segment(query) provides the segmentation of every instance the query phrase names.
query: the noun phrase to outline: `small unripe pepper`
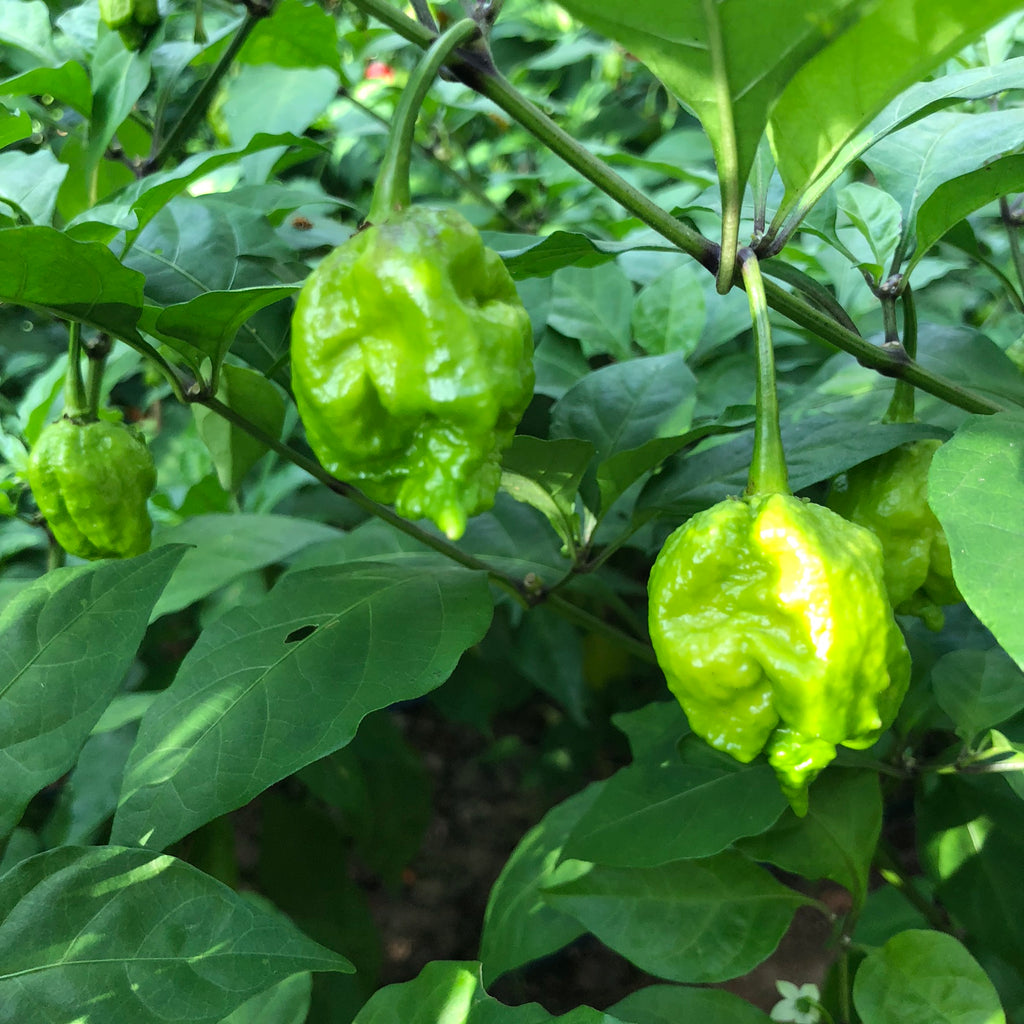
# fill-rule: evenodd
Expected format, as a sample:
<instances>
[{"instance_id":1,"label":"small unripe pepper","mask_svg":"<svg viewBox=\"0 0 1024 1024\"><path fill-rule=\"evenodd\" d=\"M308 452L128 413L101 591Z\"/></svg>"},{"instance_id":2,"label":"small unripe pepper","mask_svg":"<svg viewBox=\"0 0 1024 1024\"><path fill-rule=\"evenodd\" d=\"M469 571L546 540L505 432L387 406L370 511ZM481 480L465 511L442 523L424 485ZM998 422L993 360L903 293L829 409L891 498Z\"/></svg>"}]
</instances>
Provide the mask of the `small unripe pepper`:
<instances>
[{"instance_id":1,"label":"small unripe pepper","mask_svg":"<svg viewBox=\"0 0 1024 1024\"><path fill-rule=\"evenodd\" d=\"M894 719L909 683L910 659L885 591L880 543L871 533L823 507L786 494L761 494L722 502L692 517L667 540L653 567L649 583L651 639L660 665L694 732L711 745L746 764L764 750L795 812L805 814L809 782L835 757L837 744L859 749L871 746Z\"/></svg>"},{"instance_id":2,"label":"small unripe pepper","mask_svg":"<svg viewBox=\"0 0 1024 1024\"><path fill-rule=\"evenodd\" d=\"M953 579L949 546L942 528L927 502L927 481L931 460L942 442L930 439L905 444L856 466L834 482L826 504L845 518L871 530L882 543L885 579L891 603L898 613L917 615L932 629L940 629L944 620L941 606L960 602L962 597Z\"/></svg>"},{"instance_id":3,"label":"small unripe pepper","mask_svg":"<svg viewBox=\"0 0 1024 1024\"><path fill-rule=\"evenodd\" d=\"M160 21L160 15L157 0L99 0L100 18L110 28L118 31L126 47L131 50L137 50L141 48L149 34Z\"/></svg>"},{"instance_id":4,"label":"small unripe pepper","mask_svg":"<svg viewBox=\"0 0 1024 1024\"><path fill-rule=\"evenodd\" d=\"M411 207L382 224L363 229L329 255L307 280L299 297L292 324L292 383L309 442L324 467L339 479L354 483L374 499L394 504L402 516L432 518L452 539L462 535L467 518L492 506L500 479L500 457L533 394L532 335L529 318L498 255L485 247L477 230L457 211Z\"/></svg>"},{"instance_id":5,"label":"small unripe pepper","mask_svg":"<svg viewBox=\"0 0 1024 1024\"><path fill-rule=\"evenodd\" d=\"M146 551L150 545L152 525L146 503L156 484L156 473L153 459L144 441L130 427L101 420L82 424L63 418L44 429L32 450L29 461L28 478L35 500L57 542L69 553L85 559L133 557Z\"/></svg>"}]
</instances>

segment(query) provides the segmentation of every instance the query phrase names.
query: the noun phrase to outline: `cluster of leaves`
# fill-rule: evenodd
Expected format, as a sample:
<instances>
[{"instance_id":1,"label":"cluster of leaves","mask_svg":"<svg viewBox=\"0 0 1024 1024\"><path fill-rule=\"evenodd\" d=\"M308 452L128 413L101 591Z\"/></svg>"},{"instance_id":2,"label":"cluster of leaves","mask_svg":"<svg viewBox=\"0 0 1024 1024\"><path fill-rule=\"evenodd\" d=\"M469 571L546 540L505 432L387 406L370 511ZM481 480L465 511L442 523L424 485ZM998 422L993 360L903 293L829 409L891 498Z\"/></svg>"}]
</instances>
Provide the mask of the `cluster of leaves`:
<instances>
[{"instance_id":1,"label":"cluster of leaves","mask_svg":"<svg viewBox=\"0 0 1024 1024\"><path fill-rule=\"evenodd\" d=\"M306 0L244 5L167 3L162 25L137 53L99 22L96 3L0 0L0 411L4 457L0 556L0 1021L210 1022L386 1021L545 1024L545 1009L502 1005L484 986L589 934L663 981L602 1012L582 1007L559 1019L578 1024L653 1024L686 1019L764 1023L765 1013L709 984L741 976L769 957L801 906L834 918L836 967L818 1003L790 993L775 1016L870 1023L1024 1019L1024 897L1017 882L1024 789L1024 642L1017 602L1024 547L1024 376L1018 366L1024 281L1015 193L1024 191L1024 66L1014 2L820 0L770 4L507 0L488 35L497 74L459 64L434 88L422 115L411 185L419 201L459 205L503 255L533 319L537 393L503 465L503 494L455 546L316 474L288 393L288 325L293 296L314 262L358 227L403 82L431 31L385 0L354 0L339 10ZM949 609L941 633L902 620L915 663L912 689L894 727L872 751L845 754L812 786L807 818L792 815L764 762L741 766L696 740L653 663L644 623L645 574L667 533L688 516L744 489L752 448L754 377L748 301L731 283L737 239L754 247L769 278L785 448L793 492L819 498L833 477L910 439L949 438L933 463L929 498L948 535L964 606ZM483 729L509 706L543 703L570 755L578 790L525 835L491 892L477 963L432 963L416 981L375 991L380 952L363 896L343 869L352 856L390 882L414 856L430 811L426 774L387 709L420 699ZM23 482L28 449L60 409L68 321L119 341L101 368L101 394L150 436L159 470L153 551L128 561L61 567ZM239 864L231 812L254 801L262 820L256 869ZM917 423L882 423L893 386L877 369L917 385ZM839 918L812 895L820 878L848 889L851 909ZM616 746L612 734L629 739L624 767L582 789Z\"/></svg>"}]
</instances>

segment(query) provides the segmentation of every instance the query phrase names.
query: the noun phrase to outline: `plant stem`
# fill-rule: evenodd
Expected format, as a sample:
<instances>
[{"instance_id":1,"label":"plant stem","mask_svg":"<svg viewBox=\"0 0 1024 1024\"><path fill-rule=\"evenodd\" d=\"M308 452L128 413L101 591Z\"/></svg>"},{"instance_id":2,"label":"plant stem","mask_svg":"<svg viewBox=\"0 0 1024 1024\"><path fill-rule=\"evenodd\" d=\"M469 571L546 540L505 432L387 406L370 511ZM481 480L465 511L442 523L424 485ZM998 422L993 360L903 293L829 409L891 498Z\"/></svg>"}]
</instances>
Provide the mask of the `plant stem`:
<instances>
[{"instance_id":1,"label":"plant stem","mask_svg":"<svg viewBox=\"0 0 1024 1024\"><path fill-rule=\"evenodd\" d=\"M895 383L893 395L887 410L883 417L884 423L912 423L915 419L915 390L912 384L899 378ZM904 326L902 346L908 357L912 359L916 356L917 346L917 327L916 306L910 284L906 283L901 297L904 313ZM888 300L883 298L883 316L887 318L891 315L895 322L895 312L894 303L890 314L886 310ZM886 319L886 337L887 343L889 334L888 319Z\"/></svg>"},{"instance_id":2,"label":"plant stem","mask_svg":"<svg viewBox=\"0 0 1024 1024\"><path fill-rule=\"evenodd\" d=\"M483 188L467 174L463 173L438 156L430 147L416 143L415 148L426 158L433 162L436 166L449 175L467 192L492 211L495 216L503 220L517 232L529 234L529 228L487 195ZM349 92L343 90L342 94L351 105L382 125L390 125L388 119L366 104L356 98ZM470 170L474 170L466 154L462 152L462 156Z\"/></svg>"},{"instance_id":3,"label":"plant stem","mask_svg":"<svg viewBox=\"0 0 1024 1024\"><path fill-rule=\"evenodd\" d=\"M852 1017L850 973L849 966L849 952L845 951L839 956L838 967L839 976L838 983L838 996L840 1007L840 1024L850 1024Z\"/></svg>"},{"instance_id":4,"label":"plant stem","mask_svg":"<svg viewBox=\"0 0 1024 1024\"><path fill-rule=\"evenodd\" d=\"M68 363L65 378L65 415L73 419L91 419L96 417L89 414L89 404L81 369L82 346L81 341L81 324L75 320L68 323Z\"/></svg>"},{"instance_id":5,"label":"plant stem","mask_svg":"<svg viewBox=\"0 0 1024 1024\"><path fill-rule=\"evenodd\" d=\"M894 852L884 840L880 840L876 849L874 859L875 866L886 876L886 880L897 889L904 898L937 930L952 933L950 925L941 909L923 895L900 865Z\"/></svg>"},{"instance_id":6,"label":"plant stem","mask_svg":"<svg viewBox=\"0 0 1024 1024\"><path fill-rule=\"evenodd\" d=\"M585 148L496 72L483 73L476 65L454 63L453 70L464 82L492 101L563 160L648 226L715 274L719 265L718 246L675 218L629 184ZM834 347L854 355L861 364L888 376L907 380L920 389L971 413L994 413L1003 410L1001 405L955 384L869 342L804 300L769 279L763 285L769 306ZM433 37L386 0L350 0L355 7L377 19L414 44L426 46Z\"/></svg>"},{"instance_id":7,"label":"plant stem","mask_svg":"<svg viewBox=\"0 0 1024 1024\"><path fill-rule=\"evenodd\" d=\"M781 435L771 330L759 261L751 248L742 248L737 255L751 313L755 341L757 378L756 387L756 412L753 453L746 493L750 495L780 493L789 494L787 473Z\"/></svg>"},{"instance_id":8,"label":"plant stem","mask_svg":"<svg viewBox=\"0 0 1024 1024\"><path fill-rule=\"evenodd\" d=\"M147 174L159 169L177 154L206 114L221 80L229 70L236 56L259 21L270 13L270 5L264 8L247 7L246 14L231 41L169 135L144 164L143 173Z\"/></svg>"},{"instance_id":9,"label":"plant stem","mask_svg":"<svg viewBox=\"0 0 1024 1024\"><path fill-rule=\"evenodd\" d=\"M444 539L426 531L398 515L393 510L369 498L356 488L333 477L314 460L303 455L259 427L216 398L196 387L185 400L203 405L237 426L285 459L300 468L334 492L351 501L360 508L442 555L469 569L486 572L490 578L527 608L539 603L547 603L561 616L592 631L607 636L639 659L654 663L654 654L651 647L600 619L557 594L542 594L538 601L525 581L495 568Z\"/></svg>"},{"instance_id":10,"label":"plant stem","mask_svg":"<svg viewBox=\"0 0 1024 1024\"><path fill-rule=\"evenodd\" d=\"M1022 254L1019 237L1019 226L1010 209L1008 201L1005 197L1001 197L999 202L1001 217L1007 235L1019 289L1024 293L1024 254Z\"/></svg>"},{"instance_id":11,"label":"plant stem","mask_svg":"<svg viewBox=\"0 0 1024 1024\"><path fill-rule=\"evenodd\" d=\"M371 224L383 223L396 213L408 207L411 201L409 180L411 152L414 141L416 121L424 100L440 68L455 50L478 32L477 25L472 19L463 19L453 25L437 38L416 66L403 92L393 120L387 148L377 179L367 219Z\"/></svg>"}]
</instances>

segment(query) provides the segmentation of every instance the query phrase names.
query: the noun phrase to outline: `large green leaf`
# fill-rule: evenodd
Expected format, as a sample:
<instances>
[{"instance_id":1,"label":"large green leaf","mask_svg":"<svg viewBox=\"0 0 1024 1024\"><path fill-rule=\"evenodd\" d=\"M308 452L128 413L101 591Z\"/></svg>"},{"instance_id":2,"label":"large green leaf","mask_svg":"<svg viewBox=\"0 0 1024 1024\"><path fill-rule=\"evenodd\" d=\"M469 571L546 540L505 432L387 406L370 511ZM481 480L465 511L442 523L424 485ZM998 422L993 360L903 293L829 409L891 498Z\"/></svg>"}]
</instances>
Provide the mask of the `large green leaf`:
<instances>
[{"instance_id":1,"label":"large green leaf","mask_svg":"<svg viewBox=\"0 0 1024 1024\"><path fill-rule=\"evenodd\" d=\"M741 196L773 104L791 79L829 40L850 27L861 14L862 0L733 0L667 4L660 0L559 0L566 9L623 46L649 66L673 93L696 113L712 143L717 163L725 222L723 236L726 248L735 245ZM816 97L818 105L808 123L818 127L827 116L820 106L825 93Z\"/></svg>"},{"instance_id":2,"label":"large green leaf","mask_svg":"<svg viewBox=\"0 0 1024 1024\"><path fill-rule=\"evenodd\" d=\"M1020 567L1024 562L1024 431L1024 412L1015 411L970 419L935 455L929 477L929 502L942 525L950 545L954 577L969 606L1019 666L1024 667L1024 621L1019 613L1020 591Z\"/></svg>"},{"instance_id":3,"label":"large green leaf","mask_svg":"<svg viewBox=\"0 0 1024 1024\"><path fill-rule=\"evenodd\" d=\"M388 986L376 992L357 1015L353 1024L489 1024L599 1024L624 1024L619 1019L587 1007L580 1007L556 1018L535 1003L518 1006L507 1006L487 995L483 988L480 965L472 962L434 961L427 964L416 979L402 984Z\"/></svg>"},{"instance_id":4,"label":"large green leaf","mask_svg":"<svg viewBox=\"0 0 1024 1024\"><path fill-rule=\"evenodd\" d=\"M770 1018L765 1013L738 996L724 990L670 985L649 985L628 996L610 1008L611 1013L633 1024L731 1024L769 1024Z\"/></svg>"},{"instance_id":5,"label":"large green leaf","mask_svg":"<svg viewBox=\"0 0 1024 1024\"><path fill-rule=\"evenodd\" d=\"M73 764L88 736L121 683L143 637L152 608L184 551L182 546L163 548L131 560L102 562L93 566L50 572L22 590L6 607L0 619L4 657L0 678L0 837L6 835L17 823L29 799L43 787L61 777Z\"/></svg>"},{"instance_id":6,"label":"large green leaf","mask_svg":"<svg viewBox=\"0 0 1024 1024\"><path fill-rule=\"evenodd\" d=\"M916 231L918 212L941 186L947 186L940 208L931 207L927 234L918 242L918 260L942 233L968 213L1000 194L1001 181L991 181L993 174L988 166L997 158L1020 148L1024 141L1024 109L968 113L937 112L897 132L873 146L862 158L872 171L881 187L897 200L902 210L903 220L900 253L909 257ZM959 179L958 191L950 195L953 179ZM1006 192L1014 191L1015 179L1011 178ZM969 195L978 200L976 206L970 204ZM958 209L966 203L961 214Z\"/></svg>"},{"instance_id":7,"label":"large green leaf","mask_svg":"<svg viewBox=\"0 0 1024 1024\"><path fill-rule=\"evenodd\" d=\"M918 832L922 864L936 887L936 898L965 929L973 948L989 949L1019 970L1024 972L1024 893L1016 882L1024 855L1024 839L1020 827L1022 801L1000 777L989 774L969 777L940 776L922 795L917 804Z\"/></svg>"},{"instance_id":8,"label":"large green leaf","mask_svg":"<svg viewBox=\"0 0 1024 1024\"><path fill-rule=\"evenodd\" d=\"M188 550L154 609L153 618L180 610L220 589L248 572L287 560L306 547L330 541L340 536L337 530L317 522L279 515L233 514L194 516L181 525L158 533L155 539L158 544L189 545Z\"/></svg>"},{"instance_id":9,"label":"large green leaf","mask_svg":"<svg viewBox=\"0 0 1024 1024\"><path fill-rule=\"evenodd\" d=\"M445 681L466 648L480 640L490 623L492 606L485 576L459 569L430 570L366 563L290 573L260 603L228 612L204 632L183 663L174 681L146 711L126 774L111 841L160 849L211 819L246 802L273 783L350 742L365 714L399 701L421 696Z\"/></svg>"},{"instance_id":10,"label":"large green leaf","mask_svg":"<svg viewBox=\"0 0 1024 1024\"><path fill-rule=\"evenodd\" d=\"M561 948L581 935L585 929L578 921L551 907L541 894L544 889L576 878L590 869L590 864L561 860L562 849L569 833L600 792L601 784L596 784L557 805L519 842L492 888L485 914L480 954L485 979L489 982L506 972Z\"/></svg>"},{"instance_id":11,"label":"large green leaf","mask_svg":"<svg viewBox=\"0 0 1024 1024\"><path fill-rule=\"evenodd\" d=\"M775 880L769 873L730 850L708 859L682 861L646 869L609 868L597 866L577 879L545 890L545 898L554 909L575 918L603 942L644 970L670 980L693 983L715 982L740 976L762 962L777 946L798 907L811 901Z\"/></svg>"},{"instance_id":12,"label":"large green leaf","mask_svg":"<svg viewBox=\"0 0 1024 1024\"><path fill-rule=\"evenodd\" d=\"M857 155L844 154L844 147L858 136L893 98L1002 17L1019 8L1016 0L982 0L968 5L959 0L888 0L859 4L863 16L805 64L793 78L771 112L770 131L778 168L788 194L783 207L827 170L841 152L847 162Z\"/></svg>"},{"instance_id":13,"label":"large green leaf","mask_svg":"<svg viewBox=\"0 0 1024 1024\"><path fill-rule=\"evenodd\" d=\"M573 828L564 846L563 857L621 867L650 867L676 860L707 857L720 852L741 836L755 835L770 827L787 806L771 768L766 763L745 766L685 764L677 759L661 763L639 762L622 769L606 781L598 797Z\"/></svg>"},{"instance_id":14,"label":"large green leaf","mask_svg":"<svg viewBox=\"0 0 1024 1024\"><path fill-rule=\"evenodd\" d=\"M880 139L932 112L960 101L983 99L1008 89L1021 88L1024 83L1024 58L1013 58L995 67L973 68L912 85L893 100L867 125L841 145L827 167L815 176L813 183L801 194L798 205L784 204L772 228L781 227L788 214L794 223L799 221L851 164Z\"/></svg>"},{"instance_id":15,"label":"large green leaf","mask_svg":"<svg viewBox=\"0 0 1024 1024\"><path fill-rule=\"evenodd\" d=\"M876 772L844 770L833 768L822 775L811 787L808 814L800 819L789 810L772 830L740 842L740 848L753 859L773 864L785 870L811 879L828 878L846 887L859 908L866 898L868 878L881 830L882 818L882 801Z\"/></svg>"},{"instance_id":16,"label":"large green leaf","mask_svg":"<svg viewBox=\"0 0 1024 1024\"><path fill-rule=\"evenodd\" d=\"M871 953L857 971L853 992L854 1004L864 1024L891 1024L905 1021L917 1024L1005 1024L1006 1019L993 984L967 950L952 936L935 931L909 930L894 936L881 949Z\"/></svg>"},{"instance_id":17,"label":"large green leaf","mask_svg":"<svg viewBox=\"0 0 1024 1024\"><path fill-rule=\"evenodd\" d=\"M108 1024L165 1024L172 1020L200 1024L216 1024L251 997L301 970L350 971L352 966L342 957L305 938L284 916L261 908L185 862L144 851L111 847L63 847L28 859L0 879L0 1024L61 1024L96 1019Z\"/></svg>"},{"instance_id":18,"label":"large green leaf","mask_svg":"<svg viewBox=\"0 0 1024 1024\"><path fill-rule=\"evenodd\" d=\"M123 266L106 246L91 242L75 242L53 228L42 226L28 226L0 230L0 301L84 323L123 338L137 338L136 326L143 303L144 276Z\"/></svg>"}]
</instances>

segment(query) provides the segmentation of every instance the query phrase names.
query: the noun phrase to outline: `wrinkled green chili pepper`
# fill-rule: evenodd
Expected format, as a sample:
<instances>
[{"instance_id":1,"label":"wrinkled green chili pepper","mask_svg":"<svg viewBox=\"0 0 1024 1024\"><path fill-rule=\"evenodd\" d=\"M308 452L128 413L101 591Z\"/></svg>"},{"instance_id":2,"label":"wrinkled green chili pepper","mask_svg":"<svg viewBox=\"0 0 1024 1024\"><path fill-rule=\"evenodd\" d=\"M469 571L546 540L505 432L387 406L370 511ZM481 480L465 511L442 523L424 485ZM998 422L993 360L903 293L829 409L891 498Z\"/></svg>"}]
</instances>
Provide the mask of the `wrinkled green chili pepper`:
<instances>
[{"instance_id":1,"label":"wrinkled green chili pepper","mask_svg":"<svg viewBox=\"0 0 1024 1024\"><path fill-rule=\"evenodd\" d=\"M304 284L294 315L291 348L293 389L310 444L325 468L338 478L359 485L372 499L393 503L402 516L432 518L452 539L462 535L467 518L492 506L500 478L499 458L533 394L532 335L529 318L498 255L485 247L478 232L457 211L413 208L358 233L328 256Z\"/></svg>"},{"instance_id":2,"label":"wrinkled green chili pepper","mask_svg":"<svg viewBox=\"0 0 1024 1024\"><path fill-rule=\"evenodd\" d=\"M121 424L99 421L80 424L63 418L44 429L31 453L27 475L36 502L57 542L69 553L85 559L133 557L146 551L150 545L152 525L146 502L156 484L156 473L153 459L144 441L131 429Z\"/></svg>"},{"instance_id":3,"label":"wrinkled green chili pepper","mask_svg":"<svg viewBox=\"0 0 1024 1024\"><path fill-rule=\"evenodd\" d=\"M894 718L909 683L910 658L886 597L879 542L869 531L848 522L827 509L788 495L772 494L724 501L690 519L668 539L657 559L649 582L651 635L658 660L695 733L717 748L746 763L764 750L795 810L807 811L807 786L835 756L837 744L860 749L871 745Z\"/></svg>"},{"instance_id":4,"label":"wrinkled green chili pepper","mask_svg":"<svg viewBox=\"0 0 1024 1024\"><path fill-rule=\"evenodd\" d=\"M892 605L898 613L917 615L931 628L940 629L944 621L941 606L960 602L962 597L953 579L949 546L941 526L927 503L927 480L932 458L942 442L930 439L904 444L882 455L857 465L835 481L827 500L828 506L849 520L870 529L880 540L884 556L885 579Z\"/></svg>"},{"instance_id":5,"label":"wrinkled green chili pepper","mask_svg":"<svg viewBox=\"0 0 1024 1024\"><path fill-rule=\"evenodd\" d=\"M468 517L491 508L500 482L500 453L507 447L533 393L532 334L529 317L499 256L485 247L477 230L458 212L410 206L409 161L416 115L437 70L453 49L477 34L476 24L467 18L450 27L429 49L404 90L365 227L328 256L309 277L299 296L292 324L292 382L298 407L310 444L323 466L340 479L356 484L376 501L393 502L400 515L431 518L452 540L463 535Z\"/></svg>"},{"instance_id":6,"label":"wrinkled green chili pepper","mask_svg":"<svg viewBox=\"0 0 1024 1024\"><path fill-rule=\"evenodd\" d=\"M649 580L649 626L656 657L695 734L745 764L764 751L795 814L807 814L809 784L835 756L838 744L860 749L872 745L897 714L909 682L910 657L887 598L880 543L872 533L825 508L790 495L780 432L770 328L759 265L750 249L738 254L754 323L757 381L754 450L746 496L721 502L691 518L668 538L657 558Z\"/></svg>"}]
</instances>

